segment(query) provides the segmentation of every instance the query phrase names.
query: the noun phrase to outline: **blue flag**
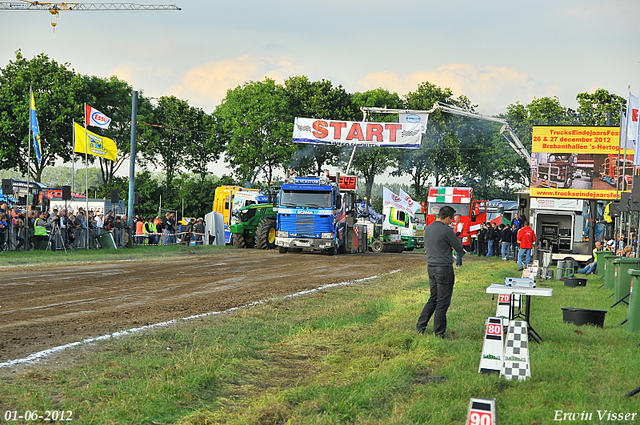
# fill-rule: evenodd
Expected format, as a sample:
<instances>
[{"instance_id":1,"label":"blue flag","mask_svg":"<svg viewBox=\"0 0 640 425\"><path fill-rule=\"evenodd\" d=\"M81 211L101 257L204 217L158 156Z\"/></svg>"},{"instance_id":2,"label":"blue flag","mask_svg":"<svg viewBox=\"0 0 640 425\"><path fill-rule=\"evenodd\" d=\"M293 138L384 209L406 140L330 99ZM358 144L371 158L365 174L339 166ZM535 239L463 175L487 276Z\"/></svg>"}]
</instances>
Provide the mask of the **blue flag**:
<instances>
[{"instance_id":1,"label":"blue flag","mask_svg":"<svg viewBox=\"0 0 640 425\"><path fill-rule=\"evenodd\" d=\"M37 160L39 166L41 163L41 140L37 118L36 111L35 103L34 99L33 92L31 92L30 120L31 130L33 139L33 143Z\"/></svg>"}]
</instances>

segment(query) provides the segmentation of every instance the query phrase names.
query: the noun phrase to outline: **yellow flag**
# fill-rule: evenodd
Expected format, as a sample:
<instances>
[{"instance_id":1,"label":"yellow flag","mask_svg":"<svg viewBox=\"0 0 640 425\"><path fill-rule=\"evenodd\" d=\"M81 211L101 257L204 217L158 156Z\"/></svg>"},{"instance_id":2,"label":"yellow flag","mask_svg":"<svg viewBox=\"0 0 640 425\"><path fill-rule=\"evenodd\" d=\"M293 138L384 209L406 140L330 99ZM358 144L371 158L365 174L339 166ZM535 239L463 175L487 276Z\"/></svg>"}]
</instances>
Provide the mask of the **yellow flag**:
<instances>
[{"instance_id":1,"label":"yellow flag","mask_svg":"<svg viewBox=\"0 0 640 425\"><path fill-rule=\"evenodd\" d=\"M111 160L115 162L117 159L117 148L116 144L112 139L104 137L87 130L86 131L82 125L74 122L75 142L74 152L83 153L87 152L89 154Z\"/></svg>"}]
</instances>

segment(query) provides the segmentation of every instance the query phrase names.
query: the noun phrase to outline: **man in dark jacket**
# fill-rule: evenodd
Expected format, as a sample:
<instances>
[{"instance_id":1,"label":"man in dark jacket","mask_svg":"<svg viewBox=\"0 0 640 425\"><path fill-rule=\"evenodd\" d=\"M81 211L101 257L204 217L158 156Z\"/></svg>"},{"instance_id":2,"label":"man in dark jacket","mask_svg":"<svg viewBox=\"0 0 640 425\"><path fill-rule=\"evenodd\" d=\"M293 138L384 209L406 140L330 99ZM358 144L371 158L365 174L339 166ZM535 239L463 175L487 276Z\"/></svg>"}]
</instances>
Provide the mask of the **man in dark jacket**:
<instances>
[{"instance_id":1,"label":"man in dark jacket","mask_svg":"<svg viewBox=\"0 0 640 425\"><path fill-rule=\"evenodd\" d=\"M487 223L488 226L487 229L485 237L487 245L487 252L486 257L490 257L494 255L494 244L496 235L495 224L496 223Z\"/></svg>"},{"instance_id":2,"label":"man in dark jacket","mask_svg":"<svg viewBox=\"0 0 640 425\"><path fill-rule=\"evenodd\" d=\"M512 234L511 230L509 226L504 226L501 236L501 254L502 260L507 261L509 258L509 254L512 242Z\"/></svg>"},{"instance_id":3,"label":"man in dark jacket","mask_svg":"<svg viewBox=\"0 0 640 425\"><path fill-rule=\"evenodd\" d=\"M447 327L446 313L450 305L455 278L451 249L455 249L459 256L465 254L461 243L450 226L456 210L446 205L440 209L437 219L425 229L424 237L430 288L430 296L419 317L416 327L417 332L424 333L431 316L435 313L434 322L434 335L443 338Z\"/></svg>"}]
</instances>

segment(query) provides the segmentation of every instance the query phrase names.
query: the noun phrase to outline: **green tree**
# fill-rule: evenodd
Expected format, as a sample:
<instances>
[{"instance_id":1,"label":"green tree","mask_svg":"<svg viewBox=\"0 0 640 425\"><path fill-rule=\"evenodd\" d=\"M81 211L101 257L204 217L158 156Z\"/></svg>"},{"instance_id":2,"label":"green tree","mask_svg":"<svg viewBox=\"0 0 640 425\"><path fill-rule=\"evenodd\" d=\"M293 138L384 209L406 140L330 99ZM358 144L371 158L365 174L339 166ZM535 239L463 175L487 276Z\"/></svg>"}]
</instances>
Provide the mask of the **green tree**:
<instances>
[{"instance_id":1,"label":"green tree","mask_svg":"<svg viewBox=\"0 0 640 425\"><path fill-rule=\"evenodd\" d=\"M351 169L355 170L357 174L363 177L365 181L365 195L367 199L371 199L371 192L376 176L385 172L387 168L395 164L398 153L396 149L369 147L356 148L351 165ZM361 107L388 107L393 109L402 108L402 101L396 92L390 92L385 89L379 88L361 93L354 93L352 98L354 104L358 109ZM397 122L397 115L381 114L372 114L367 121L376 122ZM350 160L353 148L343 151L342 161L347 168Z\"/></svg>"},{"instance_id":2,"label":"green tree","mask_svg":"<svg viewBox=\"0 0 640 425\"><path fill-rule=\"evenodd\" d=\"M577 108L578 119L581 124L592 126L602 126L606 125L607 119L607 114L610 113L612 118L612 125L620 125L620 113L626 105L626 99L611 93L604 89L596 89L592 95L586 92L577 94L576 98L578 102L578 110Z\"/></svg>"},{"instance_id":3,"label":"green tree","mask_svg":"<svg viewBox=\"0 0 640 425\"><path fill-rule=\"evenodd\" d=\"M348 93L341 86L335 87L327 80L316 81L312 82L305 76L296 76L285 80L285 88L289 97L290 109L294 117L319 118L330 120L358 120L361 114ZM323 174L325 165L334 165L339 158L341 147L335 146L308 144L298 144L297 148L286 168L295 170L300 174Z\"/></svg>"},{"instance_id":4,"label":"green tree","mask_svg":"<svg viewBox=\"0 0 640 425\"><path fill-rule=\"evenodd\" d=\"M10 61L6 67L0 70L0 169L17 169L25 175L28 169L32 180L41 181L42 173L45 168L53 165L59 158L64 162L72 161L72 120L82 120L82 95L85 89L83 80L73 71L69 69L69 64L59 64L43 53L28 61L18 49L15 61ZM30 87L32 87L34 96L41 138L42 156L41 164L37 162L32 144L29 140ZM31 146L31 157L27 154Z\"/></svg>"},{"instance_id":5,"label":"green tree","mask_svg":"<svg viewBox=\"0 0 640 425\"><path fill-rule=\"evenodd\" d=\"M296 149L290 141L293 128L293 117L289 108L289 101L285 89L267 77L264 81L246 83L228 91L222 102L216 109L215 114L222 132L221 137L227 144L226 159L242 182L254 183L259 173L263 172L268 183L272 183L274 170L282 168Z\"/></svg>"},{"instance_id":6,"label":"green tree","mask_svg":"<svg viewBox=\"0 0 640 425\"><path fill-rule=\"evenodd\" d=\"M189 163L189 156L199 156L194 152L198 149L192 145L202 145L204 140L209 140L211 136L207 133L209 122L204 112L197 108L190 107L187 102L179 99L174 96L162 96L158 102L158 106L145 118L157 126L146 126L142 129L141 136L142 156L155 165L162 167L165 173L165 186L168 197L173 194L172 182L178 172L188 165L194 165ZM207 156L203 156L198 158L198 163L195 167L200 171L203 163L206 165Z\"/></svg>"}]
</instances>

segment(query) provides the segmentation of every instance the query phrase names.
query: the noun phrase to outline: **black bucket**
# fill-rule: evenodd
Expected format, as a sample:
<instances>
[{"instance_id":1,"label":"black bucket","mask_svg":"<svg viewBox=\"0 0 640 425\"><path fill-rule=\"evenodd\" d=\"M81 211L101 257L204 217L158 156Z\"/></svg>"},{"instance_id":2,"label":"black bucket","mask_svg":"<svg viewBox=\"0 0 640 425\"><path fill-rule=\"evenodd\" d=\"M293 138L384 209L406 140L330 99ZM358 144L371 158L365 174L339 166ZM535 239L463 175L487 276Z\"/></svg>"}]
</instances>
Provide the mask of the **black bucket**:
<instances>
[{"instance_id":1,"label":"black bucket","mask_svg":"<svg viewBox=\"0 0 640 425\"><path fill-rule=\"evenodd\" d=\"M587 283L587 279L585 278L571 277L566 277L562 280L564 280L564 285L568 287L585 287Z\"/></svg>"},{"instance_id":2,"label":"black bucket","mask_svg":"<svg viewBox=\"0 0 640 425\"><path fill-rule=\"evenodd\" d=\"M598 310L574 308L570 308L562 307L563 313L563 321L566 323L572 323L579 326L588 325L586 324L597 326L602 328L605 320L606 310Z\"/></svg>"}]
</instances>

